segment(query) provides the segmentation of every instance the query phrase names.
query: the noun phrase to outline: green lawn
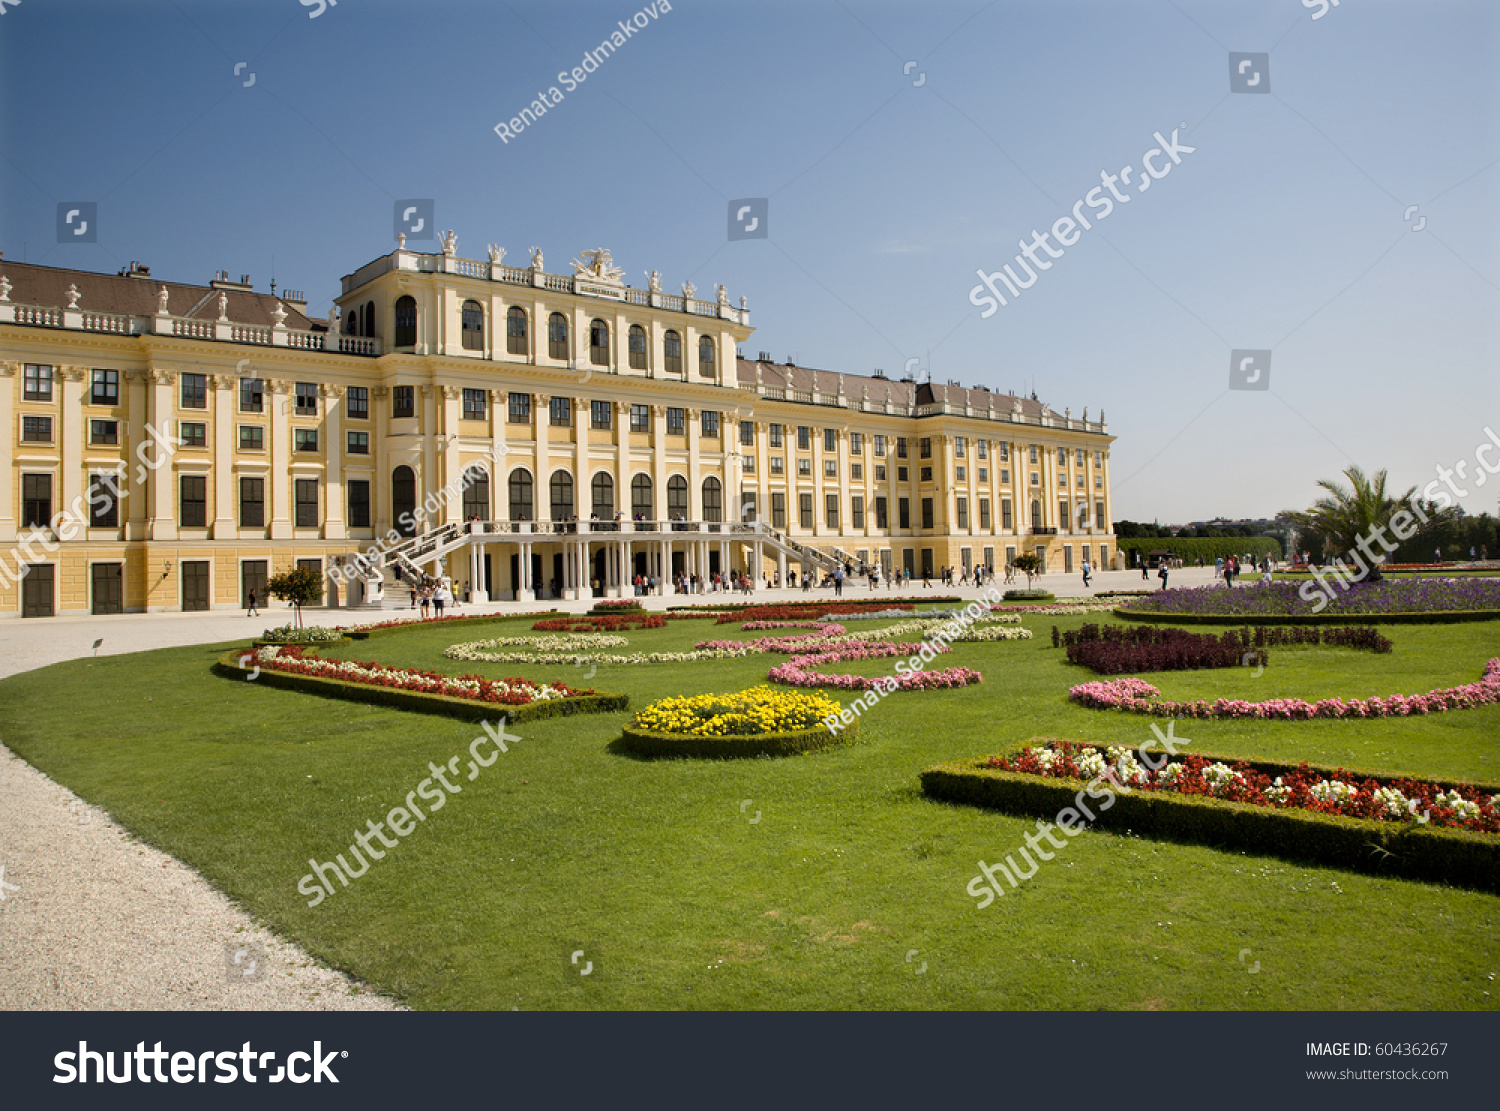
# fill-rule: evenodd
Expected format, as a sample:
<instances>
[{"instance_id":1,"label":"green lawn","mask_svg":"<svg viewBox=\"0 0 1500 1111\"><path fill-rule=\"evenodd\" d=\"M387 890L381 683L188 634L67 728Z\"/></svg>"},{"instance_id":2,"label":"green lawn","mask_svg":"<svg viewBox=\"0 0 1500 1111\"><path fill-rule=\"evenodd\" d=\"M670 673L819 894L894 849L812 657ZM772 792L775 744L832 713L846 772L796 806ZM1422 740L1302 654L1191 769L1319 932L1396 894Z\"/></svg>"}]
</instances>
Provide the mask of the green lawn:
<instances>
[{"instance_id":1,"label":"green lawn","mask_svg":"<svg viewBox=\"0 0 1500 1111\"><path fill-rule=\"evenodd\" d=\"M1136 745L1149 736L1149 718L1081 710L1065 700L1068 686L1092 678L1050 646L1050 629L1102 618L1034 618L1034 641L959 646L937 666L972 665L986 680L966 690L892 695L864 720L858 741L804 757L736 762L642 762L610 751L625 714L542 721L515 729L524 738L350 887L310 909L296 889L311 857L329 861L429 775L427 765L466 752L476 728L438 717L361 706L213 676L207 669L223 645L69 662L0 682L0 716L8 746L149 841L193 865L246 907L318 956L418 1008L1296 1008L1494 1009L1500 1000L1500 897L1101 832L1082 834L1025 885L980 912L964 890L978 863L1018 849L1032 820L927 801L916 779L926 765L995 751L1034 734ZM1241 670L1148 676L1169 697L1371 696L1473 682L1500 648L1500 623L1382 627L1397 646L1389 656L1334 649L1274 649L1264 676ZM1178 722L1197 749L1486 781L1500 780L1500 707L1420 718L1362 722ZM516 674L629 692L636 707L658 696L753 686L780 657L601 668L591 680L569 666L461 665L440 655L450 643L528 632L530 619L462 628L428 628L358 643L335 654L457 673ZM735 627L694 620L629 635L632 650L682 650L698 639L742 636ZM581 948L593 971L584 978L569 957ZM891 661L871 661L860 672L882 675Z\"/></svg>"}]
</instances>

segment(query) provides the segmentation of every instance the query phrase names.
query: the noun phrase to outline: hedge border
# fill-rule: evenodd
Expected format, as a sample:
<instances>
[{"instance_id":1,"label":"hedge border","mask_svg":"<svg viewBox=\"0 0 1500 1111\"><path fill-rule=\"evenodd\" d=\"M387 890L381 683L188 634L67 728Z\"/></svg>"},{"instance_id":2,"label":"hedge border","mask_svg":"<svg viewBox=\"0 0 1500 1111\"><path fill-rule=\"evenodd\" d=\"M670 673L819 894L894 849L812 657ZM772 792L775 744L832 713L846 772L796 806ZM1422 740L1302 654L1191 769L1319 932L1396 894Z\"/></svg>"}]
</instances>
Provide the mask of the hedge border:
<instances>
[{"instance_id":1,"label":"hedge border","mask_svg":"<svg viewBox=\"0 0 1500 1111\"><path fill-rule=\"evenodd\" d=\"M628 709L629 697L626 693L604 692L565 699L556 699L515 706L398 689L359 684L342 680L283 672L262 668L256 681L268 685L326 697L339 698L423 713L437 714L475 723L504 715L511 724L577 714L614 712ZM227 678L241 678L247 674L238 661L247 653L244 648L222 653L212 668L216 673Z\"/></svg>"},{"instance_id":2,"label":"hedge border","mask_svg":"<svg viewBox=\"0 0 1500 1111\"><path fill-rule=\"evenodd\" d=\"M798 755L841 742L848 736L858 735L857 724L842 729L837 737L827 726L820 724L806 730L745 736L715 737L659 732L625 725L619 743L622 750L646 758L686 758L731 759Z\"/></svg>"},{"instance_id":3,"label":"hedge border","mask_svg":"<svg viewBox=\"0 0 1500 1111\"><path fill-rule=\"evenodd\" d=\"M1091 807L1099 825L1126 828L1166 839L1233 851L1246 851L1358 872L1500 892L1500 835L1361 819L1160 792L1116 792L1110 809ZM1053 815L1073 806L1086 784L1076 779L1039 776L981 766L986 757L940 764L919 773L923 791L933 799L1026 815ZM1339 770L1387 784L1404 777L1308 765L1326 776ZM1264 772L1294 771L1299 765L1269 760L1242 761ZM1012 747L999 755L1012 755L1024 748L1056 740L1037 737ZM1242 758L1195 752L1206 759L1235 763ZM1425 779L1446 788L1458 785L1456 780ZM1464 784L1486 791L1500 790L1495 784Z\"/></svg>"},{"instance_id":4,"label":"hedge border","mask_svg":"<svg viewBox=\"0 0 1500 1111\"><path fill-rule=\"evenodd\" d=\"M1491 610L1374 614L1324 613L1305 615L1243 615L1239 616L1174 613L1148 613L1117 608L1112 613L1119 619L1135 621L1190 625L1314 625L1337 624L1450 624L1477 621L1500 620L1500 611Z\"/></svg>"}]
</instances>

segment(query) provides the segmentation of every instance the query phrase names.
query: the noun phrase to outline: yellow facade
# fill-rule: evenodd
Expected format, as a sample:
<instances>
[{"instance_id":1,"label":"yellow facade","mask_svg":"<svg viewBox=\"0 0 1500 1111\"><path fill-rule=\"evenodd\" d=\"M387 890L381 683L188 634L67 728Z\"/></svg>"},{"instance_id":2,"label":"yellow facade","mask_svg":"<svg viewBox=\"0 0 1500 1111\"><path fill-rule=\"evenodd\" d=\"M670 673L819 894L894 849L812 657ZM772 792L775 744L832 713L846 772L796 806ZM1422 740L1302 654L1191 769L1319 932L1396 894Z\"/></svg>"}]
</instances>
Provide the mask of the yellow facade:
<instances>
[{"instance_id":1,"label":"yellow facade","mask_svg":"<svg viewBox=\"0 0 1500 1111\"><path fill-rule=\"evenodd\" d=\"M343 556L391 545L400 536L478 517L484 541L442 556L443 571L496 598L584 591L595 577L614 594L637 572L786 574L789 542L854 562L895 570L992 565L1040 548L1052 572L1113 558L1106 426L1007 395L820 371L737 357L753 330L741 304L625 287L603 251L568 275L470 260L400 248L343 279L339 320L324 322L239 283L161 287L140 274L94 275L0 262L0 421L8 430L9 464L0 471L0 615L238 609L261 576L306 562L326 572ZM602 536L582 546L558 519L613 516L713 524L713 536ZM759 519L777 538L722 535L717 523ZM348 602L346 586L330 579L333 600ZM117 498L98 485L112 471Z\"/></svg>"}]
</instances>

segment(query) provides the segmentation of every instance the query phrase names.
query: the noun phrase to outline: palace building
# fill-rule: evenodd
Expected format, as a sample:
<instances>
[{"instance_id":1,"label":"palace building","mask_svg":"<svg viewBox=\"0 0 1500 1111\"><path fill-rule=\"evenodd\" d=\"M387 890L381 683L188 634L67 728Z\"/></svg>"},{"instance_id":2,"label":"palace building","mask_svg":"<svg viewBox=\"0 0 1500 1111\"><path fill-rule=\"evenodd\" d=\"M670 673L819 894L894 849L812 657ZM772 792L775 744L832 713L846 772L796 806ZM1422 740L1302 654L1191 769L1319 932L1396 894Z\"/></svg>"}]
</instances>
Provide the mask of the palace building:
<instances>
[{"instance_id":1,"label":"palace building","mask_svg":"<svg viewBox=\"0 0 1500 1111\"><path fill-rule=\"evenodd\" d=\"M628 286L606 250L585 252L566 276L545 271L540 249L525 267L508 266L495 246L486 261L459 258L451 231L436 254L398 248L346 276L329 319L308 318L302 293L259 292L223 273L204 286L158 281L139 263L111 275L0 261L0 416L9 453L0 475L0 617L235 609L274 572L306 566L324 577L329 605L379 606L417 572L446 574L480 600L631 594L631 580L744 571L780 582L846 565L936 575L941 567L1003 566L1021 552L1037 553L1050 573L1114 559L1106 423L991 390L812 369L738 354L753 332L745 300L663 292L655 270L645 290Z\"/></svg>"}]
</instances>

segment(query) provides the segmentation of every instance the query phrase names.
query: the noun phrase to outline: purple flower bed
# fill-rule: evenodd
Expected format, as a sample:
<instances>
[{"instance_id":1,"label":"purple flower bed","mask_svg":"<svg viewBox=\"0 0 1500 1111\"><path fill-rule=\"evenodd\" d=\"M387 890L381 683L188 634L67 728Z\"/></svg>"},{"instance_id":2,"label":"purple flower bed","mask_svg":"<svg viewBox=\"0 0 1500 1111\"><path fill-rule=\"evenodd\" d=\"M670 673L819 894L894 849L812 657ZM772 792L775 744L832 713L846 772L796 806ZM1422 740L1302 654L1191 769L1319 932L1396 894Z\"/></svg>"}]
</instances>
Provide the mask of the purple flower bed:
<instances>
[{"instance_id":1,"label":"purple flower bed","mask_svg":"<svg viewBox=\"0 0 1500 1111\"><path fill-rule=\"evenodd\" d=\"M1500 610L1500 580L1489 578L1415 578L1351 584L1345 591L1331 584L1332 599L1319 592L1313 580L1297 583L1287 582L1255 583L1231 589L1220 586L1172 589L1128 601L1119 608L1125 612L1148 614L1181 614L1237 618L1305 616L1320 614L1372 615Z\"/></svg>"},{"instance_id":2,"label":"purple flower bed","mask_svg":"<svg viewBox=\"0 0 1500 1111\"><path fill-rule=\"evenodd\" d=\"M1105 675L1125 673L1233 667L1251 662L1266 663L1269 656L1262 650L1247 650L1237 632L1227 632L1219 636L1147 625L1127 627L1088 624L1062 635L1069 661Z\"/></svg>"}]
</instances>

